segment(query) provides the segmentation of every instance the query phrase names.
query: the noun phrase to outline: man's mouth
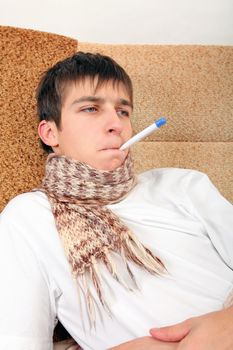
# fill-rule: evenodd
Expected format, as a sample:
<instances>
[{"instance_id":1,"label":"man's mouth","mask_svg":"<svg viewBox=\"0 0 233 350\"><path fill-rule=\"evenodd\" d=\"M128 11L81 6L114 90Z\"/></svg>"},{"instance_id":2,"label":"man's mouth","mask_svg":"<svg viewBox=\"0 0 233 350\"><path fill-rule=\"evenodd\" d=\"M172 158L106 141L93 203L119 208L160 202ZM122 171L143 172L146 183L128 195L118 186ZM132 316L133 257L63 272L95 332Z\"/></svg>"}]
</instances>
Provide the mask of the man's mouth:
<instances>
[{"instance_id":1,"label":"man's mouth","mask_svg":"<svg viewBox=\"0 0 233 350\"><path fill-rule=\"evenodd\" d=\"M102 150L103 151L110 151L114 152L115 150L115 152L119 151L119 148L107 148Z\"/></svg>"},{"instance_id":2,"label":"man's mouth","mask_svg":"<svg viewBox=\"0 0 233 350\"><path fill-rule=\"evenodd\" d=\"M119 150L120 146L114 147L116 146L108 146L110 147L106 147L101 150Z\"/></svg>"}]
</instances>

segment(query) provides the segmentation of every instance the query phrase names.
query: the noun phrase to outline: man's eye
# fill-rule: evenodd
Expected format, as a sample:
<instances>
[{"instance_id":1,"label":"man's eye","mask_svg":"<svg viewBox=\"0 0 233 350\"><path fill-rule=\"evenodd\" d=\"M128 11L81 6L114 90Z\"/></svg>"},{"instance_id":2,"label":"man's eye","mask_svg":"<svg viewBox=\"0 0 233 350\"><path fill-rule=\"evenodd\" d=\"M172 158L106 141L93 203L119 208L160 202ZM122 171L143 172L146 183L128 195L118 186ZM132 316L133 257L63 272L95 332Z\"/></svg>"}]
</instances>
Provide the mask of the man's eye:
<instances>
[{"instance_id":1,"label":"man's eye","mask_svg":"<svg viewBox=\"0 0 233 350\"><path fill-rule=\"evenodd\" d=\"M92 106L93 107L87 107L82 109L82 111L90 113L96 112L97 110L97 108Z\"/></svg>"},{"instance_id":2,"label":"man's eye","mask_svg":"<svg viewBox=\"0 0 233 350\"><path fill-rule=\"evenodd\" d=\"M117 112L119 116L129 116L129 112L126 110L118 110Z\"/></svg>"}]
</instances>

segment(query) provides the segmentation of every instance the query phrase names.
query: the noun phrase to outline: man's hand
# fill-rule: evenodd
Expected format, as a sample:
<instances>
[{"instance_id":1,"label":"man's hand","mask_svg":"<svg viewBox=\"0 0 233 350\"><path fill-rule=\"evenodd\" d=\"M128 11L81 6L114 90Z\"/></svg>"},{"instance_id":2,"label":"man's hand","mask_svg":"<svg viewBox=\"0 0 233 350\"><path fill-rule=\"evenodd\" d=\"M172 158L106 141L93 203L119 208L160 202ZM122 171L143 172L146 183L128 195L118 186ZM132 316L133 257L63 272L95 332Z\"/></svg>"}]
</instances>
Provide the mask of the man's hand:
<instances>
[{"instance_id":1,"label":"man's hand","mask_svg":"<svg viewBox=\"0 0 233 350\"><path fill-rule=\"evenodd\" d=\"M171 342L164 342L157 340L150 336L146 336L144 337L138 338L109 349L110 350L176 350L177 346L175 342L169 343ZM59 342L55 343L54 342L54 346L53 350L81 350L81 349L78 344L75 344L75 342L71 340L67 341L67 340Z\"/></svg>"},{"instance_id":2,"label":"man's hand","mask_svg":"<svg viewBox=\"0 0 233 350\"><path fill-rule=\"evenodd\" d=\"M233 350L233 307L220 311L210 313L197 317L192 318L173 326L165 327L158 329L151 329L150 332L155 339L167 342L178 342L176 350Z\"/></svg>"},{"instance_id":3,"label":"man's hand","mask_svg":"<svg viewBox=\"0 0 233 350\"><path fill-rule=\"evenodd\" d=\"M163 342L155 339L149 336L145 336L147 337L141 337L117 346L109 349L110 350L176 350L178 345L174 342Z\"/></svg>"},{"instance_id":4,"label":"man's hand","mask_svg":"<svg viewBox=\"0 0 233 350\"><path fill-rule=\"evenodd\" d=\"M67 340L62 341L58 342L55 342L53 345L53 350L81 350L80 346L78 344L77 345L73 339L69 339Z\"/></svg>"}]
</instances>

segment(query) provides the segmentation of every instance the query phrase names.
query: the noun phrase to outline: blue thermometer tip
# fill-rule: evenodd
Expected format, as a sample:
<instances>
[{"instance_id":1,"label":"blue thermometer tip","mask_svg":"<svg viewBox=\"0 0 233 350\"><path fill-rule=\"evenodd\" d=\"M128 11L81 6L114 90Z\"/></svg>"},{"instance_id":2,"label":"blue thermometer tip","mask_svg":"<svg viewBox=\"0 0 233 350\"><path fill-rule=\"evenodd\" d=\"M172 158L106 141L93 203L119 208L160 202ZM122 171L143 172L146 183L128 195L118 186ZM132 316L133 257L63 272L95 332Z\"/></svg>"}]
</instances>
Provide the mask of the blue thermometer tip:
<instances>
[{"instance_id":1,"label":"blue thermometer tip","mask_svg":"<svg viewBox=\"0 0 233 350\"><path fill-rule=\"evenodd\" d=\"M166 118L161 118L156 121L155 122L155 123L158 128L165 124L166 124L167 120L166 122Z\"/></svg>"}]
</instances>

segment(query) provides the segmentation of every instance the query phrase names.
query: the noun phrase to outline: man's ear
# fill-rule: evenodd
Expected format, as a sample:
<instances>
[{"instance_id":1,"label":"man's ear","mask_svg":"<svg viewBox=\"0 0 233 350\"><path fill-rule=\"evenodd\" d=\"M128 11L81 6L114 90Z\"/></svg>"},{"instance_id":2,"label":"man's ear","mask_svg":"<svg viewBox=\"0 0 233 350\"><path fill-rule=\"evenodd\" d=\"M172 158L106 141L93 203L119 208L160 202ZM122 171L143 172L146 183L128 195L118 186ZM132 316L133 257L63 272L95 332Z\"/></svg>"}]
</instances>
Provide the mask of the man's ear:
<instances>
[{"instance_id":1,"label":"man's ear","mask_svg":"<svg viewBox=\"0 0 233 350\"><path fill-rule=\"evenodd\" d=\"M58 146L58 138L57 127L54 121L50 121L42 120L39 124L38 128L38 132L39 136L44 143L49 146L54 147Z\"/></svg>"}]
</instances>

